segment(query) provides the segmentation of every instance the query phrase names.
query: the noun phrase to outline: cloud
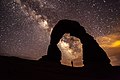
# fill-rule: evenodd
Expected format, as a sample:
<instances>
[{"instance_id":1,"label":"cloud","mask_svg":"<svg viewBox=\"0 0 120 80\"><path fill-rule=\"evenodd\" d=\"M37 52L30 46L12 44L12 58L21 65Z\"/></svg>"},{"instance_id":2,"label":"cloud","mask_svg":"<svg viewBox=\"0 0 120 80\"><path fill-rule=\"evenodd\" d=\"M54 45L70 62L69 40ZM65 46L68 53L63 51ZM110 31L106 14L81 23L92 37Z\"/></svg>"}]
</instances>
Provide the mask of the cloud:
<instances>
[{"instance_id":1,"label":"cloud","mask_svg":"<svg viewBox=\"0 0 120 80\"><path fill-rule=\"evenodd\" d=\"M120 66L120 54L118 55L112 56L110 57L111 61L111 64L115 66Z\"/></svg>"},{"instance_id":2,"label":"cloud","mask_svg":"<svg viewBox=\"0 0 120 80\"><path fill-rule=\"evenodd\" d=\"M114 47L119 47L120 45L120 40L116 40L118 41L113 42L111 46Z\"/></svg>"},{"instance_id":3,"label":"cloud","mask_svg":"<svg viewBox=\"0 0 120 80\"><path fill-rule=\"evenodd\" d=\"M118 65L120 66L120 61L119 63L120 59L120 33L115 33L113 34L99 37L96 38L97 41L104 50L105 50L111 61L111 63L113 66Z\"/></svg>"},{"instance_id":4,"label":"cloud","mask_svg":"<svg viewBox=\"0 0 120 80\"><path fill-rule=\"evenodd\" d=\"M120 45L120 34L118 33L113 34L104 36L98 37L96 39L100 45L101 47L106 48L112 48L119 47Z\"/></svg>"}]
</instances>

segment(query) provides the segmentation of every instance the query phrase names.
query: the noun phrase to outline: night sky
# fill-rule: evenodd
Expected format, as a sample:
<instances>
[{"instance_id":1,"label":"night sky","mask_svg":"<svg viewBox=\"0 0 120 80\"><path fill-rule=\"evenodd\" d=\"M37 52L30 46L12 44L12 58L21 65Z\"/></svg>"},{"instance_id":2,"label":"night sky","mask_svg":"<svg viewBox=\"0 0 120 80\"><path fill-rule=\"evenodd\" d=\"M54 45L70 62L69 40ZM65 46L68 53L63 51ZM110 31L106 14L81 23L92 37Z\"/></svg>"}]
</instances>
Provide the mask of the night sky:
<instances>
[{"instance_id":1,"label":"night sky","mask_svg":"<svg viewBox=\"0 0 120 80\"><path fill-rule=\"evenodd\" d=\"M11 56L15 56L28 59L38 59L42 56L46 54L50 39L49 37L52 30L52 29L57 22L62 19L67 19L74 20L78 21L81 25L85 27L86 31L93 36L97 40L100 45L107 53L112 62L112 65L120 65L120 61L119 63L120 57L120 0L0 0L0 54L3 55ZM63 56L62 64L63 63L67 65L70 65L70 61L73 60L75 66L81 66L82 64L82 60L81 62L82 56L82 51L80 41L73 37L70 37L67 33L61 40L59 46L62 52Z\"/></svg>"}]
</instances>

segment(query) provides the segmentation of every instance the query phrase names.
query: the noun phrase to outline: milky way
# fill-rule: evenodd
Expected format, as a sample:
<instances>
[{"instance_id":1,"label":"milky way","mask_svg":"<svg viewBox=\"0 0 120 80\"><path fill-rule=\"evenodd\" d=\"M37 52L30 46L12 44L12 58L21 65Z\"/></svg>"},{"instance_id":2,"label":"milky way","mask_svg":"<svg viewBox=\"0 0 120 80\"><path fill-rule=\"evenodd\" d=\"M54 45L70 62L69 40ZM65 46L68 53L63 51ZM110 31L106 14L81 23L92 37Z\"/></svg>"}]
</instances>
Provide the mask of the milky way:
<instances>
[{"instance_id":1,"label":"milky way","mask_svg":"<svg viewBox=\"0 0 120 80\"><path fill-rule=\"evenodd\" d=\"M111 1L109 0L102 0L98 1L94 0L62 0L32 0L24 1L21 0L21 3L25 4L31 8L31 9L35 11L39 14L45 16L49 19L49 24L53 24L52 28L54 25L58 20L65 19L72 19L77 21L80 22L81 25L85 26L86 30L90 33L95 36L99 36L107 34L110 34L112 32L116 32L116 26L117 28L120 24L119 19L120 21L119 15L120 17L120 1L118 0ZM118 28L117 29L119 32Z\"/></svg>"},{"instance_id":2,"label":"milky way","mask_svg":"<svg viewBox=\"0 0 120 80\"><path fill-rule=\"evenodd\" d=\"M113 35L118 37L113 40L115 41L109 41L112 43L110 44L117 42L114 40L118 40L116 41L119 42L118 35L120 32L120 0L1 0L0 3L0 51L1 55L5 55L16 56L29 59L38 59L42 56L46 54L47 50L47 46L49 45L49 39L50 33L52 29L57 22L62 19L69 19L78 21L82 26L84 26L88 33L89 33L93 36L99 40L97 41L103 45L103 43L104 43L109 45L110 43L108 42L105 43L105 39L110 39L107 37L111 37L110 38L112 37L107 35ZM79 46L71 49L73 50L77 48L78 48L75 52L79 49L80 49ZM105 48L107 52L111 52L109 50ZM68 42L70 46L70 43L75 43L73 42ZM67 46L67 41L66 44L62 43ZM78 65L77 61L76 62Z\"/></svg>"},{"instance_id":3,"label":"milky way","mask_svg":"<svg viewBox=\"0 0 120 80\"><path fill-rule=\"evenodd\" d=\"M45 54L48 43L49 45L48 37L44 30L41 29L37 23L38 22L33 21L30 17L26 16L19 5L12 1L7 2L3 1L1 4L3 5L0 8L1 9L0 16L0 50L1 54L6 55L6 54L9 55L17 56L26 58L31 59L35 59L39 57L44 54Z\"/></svg>"}]
</instances>

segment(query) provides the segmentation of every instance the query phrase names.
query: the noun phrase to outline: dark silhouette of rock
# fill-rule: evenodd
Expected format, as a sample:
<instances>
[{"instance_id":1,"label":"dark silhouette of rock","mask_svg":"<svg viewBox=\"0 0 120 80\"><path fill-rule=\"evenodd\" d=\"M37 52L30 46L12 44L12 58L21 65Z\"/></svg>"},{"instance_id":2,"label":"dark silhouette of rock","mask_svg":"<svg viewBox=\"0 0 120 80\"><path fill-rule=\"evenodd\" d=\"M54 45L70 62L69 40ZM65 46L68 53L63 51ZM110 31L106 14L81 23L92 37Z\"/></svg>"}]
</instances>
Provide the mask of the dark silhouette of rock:
<instances>
[{"instance_id":1,"label":"dark silhouette of rock","mask_svg":"<svg viewBox=\"0 0 120 80\"><path fill-rule=\"evenodd\" d=\"M82 41L80 42L84 45L82 45L83 51L83 62L85 67L91 67L89 66L95 67L93 66L97 67L102 66L100 67L105 66L103 67L107 66L111 66L110 61L110 60L106 54L106 53L99 45L93 37L84 31L78 30L76 30L78 34L72 34L77 37Z\"/></svg>"},{"instance_id":2,"label":"dark silhouette of rock","mask_svg":"<svg viewBox=\"0 0 120 80\"><path fill-rule=\"evenodd\" d=\"M84 28L85 27L80 26L80 24L78 22L69 20L62 20L58 22L53 29L52 33L51 34L51 39L50 44L48 48L48 54L47 54L52 61L53 58L53 61L60 62L61 58L61 53L59 49L58 50L57 45L59 41L65 33L69 33L74 36L79 38L80 39L82 44L83 44L83 62L85 67L91 67L89 66L96 67L100 67L98 66L105 67L109 67L111 66L110 61L110 60L106 54L105 52L94 39L92 36L87 33L86 32Z\"/></svg>"},{"instance_id":3,"label":"dark silhouette of rock","mask_svg":"<svg viewBox=\"0 0 120 80\"><path fill-rule=\"evenodd\" d=\"M82 48L83 46L83 58L84 62L83 62L85 66L89 66L87 67L92 66L102 66L100 67L105 66L112 66L110 64L110 60L106 54L106 53L99 45L94 39L93 37L86 33L87 34L82 35L84 36L86 36L82 38L81 36L81 41L83 45Z\"/></svg>"},{"instance_id":4,"label":"dark silhouette of rock","mask_svg":"<svg viewBox=\"0 0 120 80\"><path fill-rule=\"evenodd\" d=\"M64 19L66 20L61 20L57 23L53 29L52 34L51 32L51 37L50 44L48 48L48 52L46 56L43 56L42 61L43 59L46 60L60 63L61 57L61 52L57 46L58 43L62 37L65 33L70 33L75 35L79 34L75 31L78 30L80 30L85 32L85 29L81 26L80 25L78 22L70 20L68 20Z\"/></svg>"},{"instance_id":5,"label":"dark silhouette of rock","mask_svg":"<svg viewBox=\"0 0 120 80\"><path fill-rule=\"evenodd\" d=\"M52 33L51 34L51 39L50 44L57 44L62 37L65 33L70 33L72 36L72 34L77 35L81 32L82 33L83 32L84 34L85 30L81 25L80 27L80 25L77 21L69 20L68 20L64 19L66 20L61 20L57 23L53 29ZM80 30L80 32L76 31L79 30ZM73 31L73 29L74 29L74 30Z\"/></svg>"},{"instance_id":6,"label":"dark silhouette of rock","mask_svg":"<svg viewBox=\"0 0 120 80\"><path fill-rule=\"evenodd\" d=\"M115 66L111 66L110 61L105 52L94 39L94 38L85 31L84 27L80 26L80 25L78 22L70 20L60 20L55 26L52 32L51 37L50 45L48 46L48 50L47 55L43 56L41 59L37 60L28 60L15 57L0 56L0 80L52 80L50 79L57 80L119 80L120 78L120 67ZM84 67L72 67L63 65L60 63L61 57L61 52L57 46L57 44L62 37L65 33L69 33L73 36L78 37L83 45L83 53ZM73 64L73 62L70 63Z\"/></svg>"},{"instance_id":7,"label":"dark silhouette of rock","mask_svg":"<svg viewBox=\"0 0 120 80\"><path fill-rule=\"evenodd\" d=\"M46 60L51 61L58 63L60 63L61 57L61 52L57 46L58 43L62 37L65 33L78 34L76 33L78 32L74 31L80 29L79 30L85 31L86 30L82 27L80 27L80 24L78 22L69 20L62 20L58 22L53 29L52 34L51 32L51 37L50 44L48 48L48 51L46 56L43 56L42 60ZM76 29L74 30L73 29L74 29Z\"/></svg>"},{"instance_id":8,"label":"dark silhouette of rock","mask_svg":"<svg viewBox=\"0 0 120 80\"><path fill-rule=\"evenodd\" d=\"M41 61L54 62L60 64L62 63L60 63L61 57L61 52L57 46L57 43L56 45L54 44L55 45L51 44L48 46L48 50L47 55L42 57L43 58L39 60Z\"/></svg>"}]
</instances>

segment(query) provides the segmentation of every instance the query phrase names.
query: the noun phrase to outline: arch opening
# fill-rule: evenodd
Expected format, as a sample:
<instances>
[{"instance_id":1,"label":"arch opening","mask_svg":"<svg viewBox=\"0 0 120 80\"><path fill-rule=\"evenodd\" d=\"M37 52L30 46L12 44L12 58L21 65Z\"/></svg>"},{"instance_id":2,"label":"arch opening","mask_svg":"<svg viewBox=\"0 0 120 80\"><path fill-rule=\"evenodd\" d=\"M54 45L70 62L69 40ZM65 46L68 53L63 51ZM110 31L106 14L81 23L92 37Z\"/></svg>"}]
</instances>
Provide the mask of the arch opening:
<instances>
[{"instance_id":1,"label":"arch opening","mask_svg":"<svg viewBox=\"0 0 120 80\"><path fill-rule=\"evenodd\" d=\"M61 64L69 66L80 67L84 66L83 65L83 60L82 59L83 55L82 48L82 44L79 38L72 36L70 36L70 33L65 33L62 37L57 45L61 52Z\"/></svg>"}]
</instances>

